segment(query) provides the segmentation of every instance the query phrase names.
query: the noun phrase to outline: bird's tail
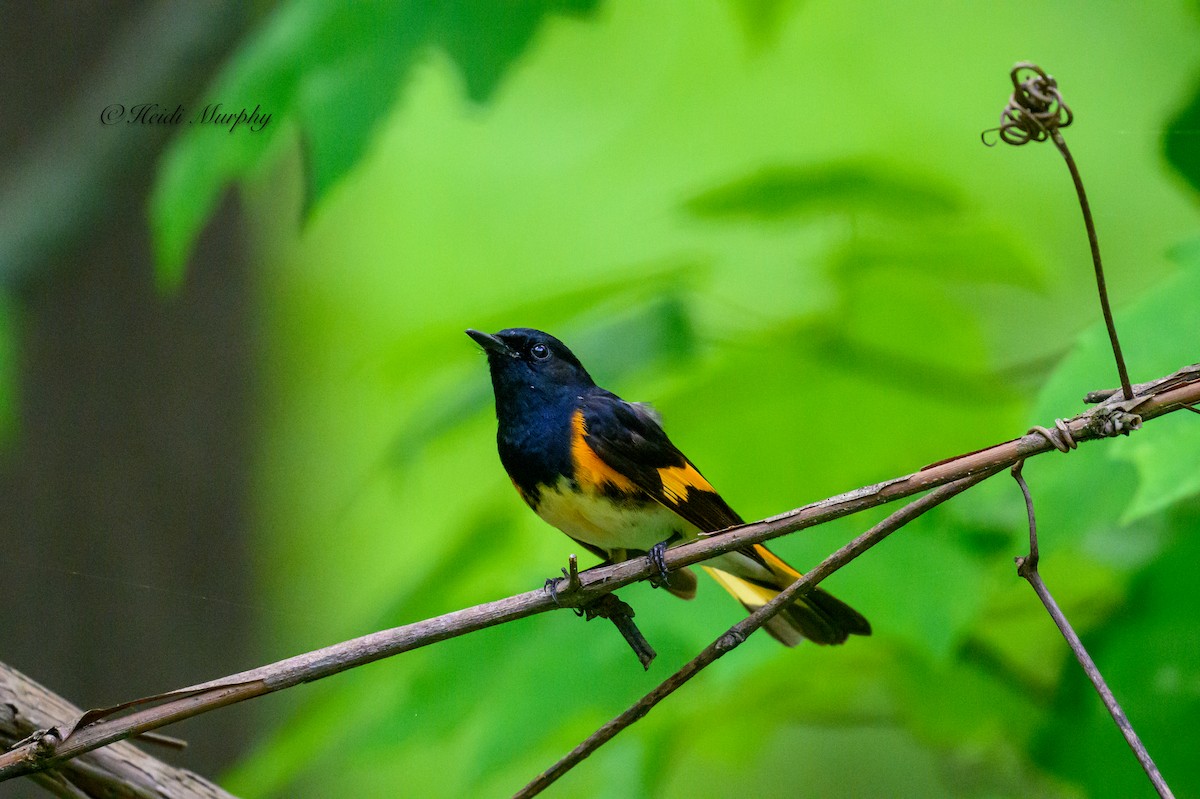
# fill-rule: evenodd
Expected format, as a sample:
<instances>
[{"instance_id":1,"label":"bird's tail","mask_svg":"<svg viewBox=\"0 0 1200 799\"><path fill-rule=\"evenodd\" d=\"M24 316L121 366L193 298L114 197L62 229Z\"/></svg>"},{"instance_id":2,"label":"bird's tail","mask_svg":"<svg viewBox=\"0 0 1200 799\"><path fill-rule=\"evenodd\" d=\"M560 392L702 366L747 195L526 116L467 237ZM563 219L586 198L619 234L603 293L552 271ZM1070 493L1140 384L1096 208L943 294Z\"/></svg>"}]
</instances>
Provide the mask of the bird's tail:
<instances>
[{"instance_id":1,"label":"bird's tail","mask_svg":"<svg viewBox=\"0 0 1200 799\"><path fill-rule=\"evenodd\" d=\"M768 621L764 627L770 635L787 646L794 646L804 639L823 645L843 643L849 635L871 635L870 623L859 613L818 586L787 606ZM802 575L761 544L750 547L719 559L722 567L732 567L742 574L734 574L731 569L708 566L702 567L750 612L764 605Z\"/></svg>"}]
</instances>

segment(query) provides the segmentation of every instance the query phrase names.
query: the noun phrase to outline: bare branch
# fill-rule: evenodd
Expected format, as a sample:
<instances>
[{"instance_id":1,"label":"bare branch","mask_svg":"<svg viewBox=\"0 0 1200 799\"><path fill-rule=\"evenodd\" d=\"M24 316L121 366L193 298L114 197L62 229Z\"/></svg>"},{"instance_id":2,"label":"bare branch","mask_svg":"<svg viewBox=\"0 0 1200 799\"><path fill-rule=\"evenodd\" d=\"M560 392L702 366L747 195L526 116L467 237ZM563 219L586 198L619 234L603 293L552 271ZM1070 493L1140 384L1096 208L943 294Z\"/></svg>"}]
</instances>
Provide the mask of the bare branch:
<instances>
[{"instance_id":1,"label":"bare branch","mask_svg":"<svg viewBox=\"0 0 1200 799\"><path fill-rule=\"evenodd\" d=\"M62 797L105 797L112 799L235 799L230 794L196 774L159 761L127 742L121 742L60 764L56 768L33 775L33 779L53 794ZM44 730L60 725L68 725L83 713L78 708L9 666L0 662L0 749L5 749Z\"/></svg>"},{"instance_id":2,"label":"bare branch","mask_svg":"<svg viewBox=\"0 0 1200 799\"><path fill-rule=\"evenodd\" d=\"M1134 394L1138 396L1144 396L1156 393L1162 393L1169 389L1186 382L1200 378L1200 364L1194 364L1183 368L1165 377L1131 386ZM1109 399L1120 393L1122 389L1106 389L1087 393L1084 398L1084 402L1088 404L1097 404Z\"/></svg>"},{"instance_id":3,"label":"bare branch","mask_svg":"<svg viewBox=\"0 0 1200 799\"><path fill-rule=\"evenodd\" d=\"M29 743L0 754L0 780L55 767L82 753L219 707L314 680L422 646L560 607L581 607L601 596L658 572L644 557L580 573L580 589L560 595L557 605L548 590L539 589L401 627L381 631L221 679L85 713L72 725L62 725L52 746ZM743 525L665 551L667 568L676 569L709 559L721 553L768 540L969 477L990 472L1055 448L1042 434L1032 433L970 454L943 461L906 476L851 491L765 520ZM1073 441L1080 442L1126 433L1145 421L1200 401L1200 369L1191 366L1152 384L1156 387L1128 402L1112 397L1087 412L1063 422Z\"/></svg>"},{"instance_id":4,"label":"bare branch","mask_svg":"<svg viewBox=\"0 0 1200 799\"><path fill-rule=\"evenodd\" d=\"M832 554L761 607L732 627L674 674L625 711L604 725L551 767L514 795L514 799L524 799L537 795L621 731L643 717L656 705L709 665L742 643L773 616L797 598L809 592L822 580L853 560L896 530L936 506L996 473L998 469L972 475L942 486L897 511Z\"/></svg>"}]
</instances>

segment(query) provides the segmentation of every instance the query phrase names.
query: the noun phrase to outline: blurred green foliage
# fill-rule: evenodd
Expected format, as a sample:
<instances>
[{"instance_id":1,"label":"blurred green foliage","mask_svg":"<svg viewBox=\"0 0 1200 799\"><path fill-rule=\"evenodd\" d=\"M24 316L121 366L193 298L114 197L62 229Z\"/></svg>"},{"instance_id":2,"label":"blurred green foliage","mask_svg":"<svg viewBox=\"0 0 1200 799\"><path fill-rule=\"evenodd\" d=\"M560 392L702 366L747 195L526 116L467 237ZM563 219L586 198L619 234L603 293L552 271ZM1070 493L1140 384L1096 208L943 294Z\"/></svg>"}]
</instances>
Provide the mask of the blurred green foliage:
<instances>
[{"instance_id":1,"label":"blurred green foliage","mask_svg":"<svg viewBox=\"0 0 1200 799\"><path fill-rule=\"evenodd\" d=\"M1188 103L1175 117L1164 131L1163 144L1165 153L1170 163L1187 181L1194 190L1200 190L1200 146L1196 143L1200 135L1200 86L1197 86Z\"/></svg>"},{"instance_id":2,"label":"blurred green foliage","mask_svg":"<svg viewBox=\"0 0 1200 799\"><path fill-rule=\"evenodd\" d=\"M4 293L0 291L0 445L4 444L13 432L15 419L16 351L16 339L14 330L15 312L9 299Z\"/></svg>"},{"instance_id":3,"label":"blurred green foliage","mask_svg":"<svg viewBox=\"0 0 1200 799\"><path fill-rule=\"evenodd\" d=\"M1057 76L1077 119L1068 133L1094 207L1133 377L1144 381L1195 360L1194 299L1200 291L1194 200L1164 168L1158 131L1166 118L1194 128L1175 87L1194 84L1196 20L1184 8L1056 3L1037 9L944 3L848 4L749 1L679 5L609 1L584 18L545 13L584 4L460 2L366 8L311 1L284 4L216 82L213 95L265 106L284 122L263 137L182 136L165 162L152 210L165 282L172 282L221 185L241 178L260 244L261 384L256 498L264 660L528 589L559 569L574 546L522 507L496 460L487 368L462 329L540 326L567 340L601 383L632 400L654 400L672 436L743 515L757 519L1078 413L1085 391L1114 384L1072 187L1053 148L983 149L977 134L998 119L1012 62L1032 57ZM784 650L764 637L723 660L556 786L558 796L1130 796L1149 788L1011 558L1027 547L1023 505L1012 481L999 477L915 523L828 582L872 620L877 634L840 648ZM225 784L245 796L489 796L510 793L681 664L741 615L709 584L690 605L639 585L621 592L661 655L646 675L611 629L554 613L474 634L261 701L276 723ZM1200 689L1190 562L1199 520L1196 423L1180 413L1128 438L1034 461L1026 468L1040 515L1044 574L1180 796L1200 787L1191 731ZM778 542L777 550L803 568L882 515L882 510ZM1192 139L1167 136L1173 164L1195 164Z\"/></svg>"},{"instance_id":4,"label":"blurred green foliage","mask_svg":"<svg viewBox=\"0 0 1200 799\"><path fill-rule=\"evenodd\" d=\"M318 200L358 161L375 127L399 93L407 75L433 47L449 56L460 68L469 97L480 102L491 96L509 63L525 49L544 15L557 11L582 12L594 6L596 0L521 0L500 5L469 0L339 3L326 0L294 0L281 6L212 88L211 95L228 108L260 108L277 120L252 136L217 137L201 127L190 128L165 161L151 208L162 282L175 285L202 224L215 207L220 192L233 179L247 176L271 151L285 129L303 140L309 205Z\"/></svg>"}]
</instances>

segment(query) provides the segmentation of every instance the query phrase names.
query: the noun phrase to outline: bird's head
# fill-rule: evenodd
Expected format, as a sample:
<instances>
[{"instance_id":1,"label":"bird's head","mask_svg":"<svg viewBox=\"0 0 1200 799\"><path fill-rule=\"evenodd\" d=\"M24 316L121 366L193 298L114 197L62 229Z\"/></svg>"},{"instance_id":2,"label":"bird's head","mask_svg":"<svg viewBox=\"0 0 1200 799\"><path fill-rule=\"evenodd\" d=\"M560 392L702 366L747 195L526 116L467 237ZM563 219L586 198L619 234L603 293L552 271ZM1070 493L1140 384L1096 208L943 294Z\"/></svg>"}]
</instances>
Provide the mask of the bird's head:
<instances>
[{"instance_id":1,"label":"bird's head","mask_svg":"<svg viewBox=\"0 0 1200 799\"><path fill-rule=\"evenodd\" d=\"M539 330L528 328L509 328L492 335L471 329L465 332L482 347L486 353L498 405L513 401L526 394L557 395L566 393L573 394L594 384L589 374L572 352L557 338Z\"/></svg>"}]
</instances>

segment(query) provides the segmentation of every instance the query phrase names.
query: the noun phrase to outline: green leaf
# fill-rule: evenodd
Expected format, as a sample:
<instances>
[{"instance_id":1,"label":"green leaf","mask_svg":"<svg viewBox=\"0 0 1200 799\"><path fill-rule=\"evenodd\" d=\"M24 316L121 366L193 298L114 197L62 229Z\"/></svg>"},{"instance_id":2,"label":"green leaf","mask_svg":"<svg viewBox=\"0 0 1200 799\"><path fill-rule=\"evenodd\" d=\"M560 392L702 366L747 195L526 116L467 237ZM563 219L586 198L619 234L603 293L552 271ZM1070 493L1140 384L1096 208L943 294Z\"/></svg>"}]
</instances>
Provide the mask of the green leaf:
<instances>
[{"instance_id":1,"label":"green leaf","mask_svg":"<svg viewBox=\"0 0 1200 799\"><path fill-rule=\"evenodd\" d=\"M806 216L824 216L834 213L870 213L905 219L952 213L961 207L956 193L942 182L929 176L898 170L893 166L857 160L802 166L768 166L700 194L687 201L685 209L699 218L776 220Z\"/></svg>"},{"instance_id":2,"label":"green leaf","mask_svg":"<svg viewBox=\"0 0 1200 799\"><path fill-rule=\"evenodd\" d=\"M1196 344L1195 304L1200 294L1200 246L1194 244L1175 251L1182 269L1129 309L1116 315L1116 325L1134 382L1160 377L1188 364L1200 361L1200 350ZM1200 491L1200 461L1193 455L1200 450L1200 427L1194 415L1183 412L1155 421L1127 438L1107 443L1104 451L1110 463L1134 465L1138 478L1136 490L1119 515L1123 523L1135 522ZM1069 415L1072 408L1080 408L1080 398L1090 390L1114 386L1116 381L1110 344L1103 325L1096 324L1080 338L1078 345L1050 378L1039 402L1038 416L1044 421L1053 414Z\"/></svg>"},{"instance_id":3,"label":"green leaf","mask_svg":"<svg viewBox=\"0 0 1200 799\"><path fill-rule=\"evenodd\" d=\"M1200 630L1195 623L1200 606L1195 588L1195 565L1200 556L1200 507L1194 503L1171 516L1174 544L1137 578L1125 608L1108 628L1083 640L1131 723L1170 785L1183 795L1200 782L1200 759L1196 759L1192 730L1200 709ZM1146 777L1086 677L1073 661L1064 673L1060 694L1032 751L1041 762L1085 787L1090 797L1120 797L1152 794Z\"/></svg>"},{"instance_id":4,"label":"green leaf","mask_svg":"<svg viewBox=\"0 0 1200 799\"><path fill-rule=\"evenodd\" d=\"M1197 133L1200 129L1200 83L1197 83L1188 102L1166 126L1163 135L1163 149L1169 163L1184 177L1194 190L1200 191L1200 146L1197 146Z\"/></svg>"},{"instance_id":5,"label":"green leaf","mask_svg":"<svg viewBox=\"0 0 1200 799\"><path fill-rule=\"evenodd\" d=\"M190 249L224 189L262 163L286 130L298 135L305 151L307 208L311 210L362 156L380 119L388 115L409 71L434 47L446 53L460 68L468 97L479 103L490 98L507 70L529 44L542 18L553 12L580 13L592 10L597 0L524 0L508 3L479 0L342 3L331 0L292 0L273 13L262 29L227 66L208 92L208 101L227 111L259 109L272 118L261 130L232 130L193 120L167 152L149 205L160 284L172 288L180 282Z\"/></svg>"},{"instance_id":6,"label":"green leaf","mask_svg":"<svg viewBox=\"0 0 1200 799\"><path fill-rule=\"evenodd\" d=\"M1151 515L1200 492L1200 466L1196 465L1197 453L1200 453L1200 421L1188 413L1175 413L1169 417L1157 420L1144 431L1140 431L1115 454L1117 458L1131 462L1137 469L1139 479L1134 496L1122 517L1122 521L1131 522Z\"/></svg>"}]
</instances>

